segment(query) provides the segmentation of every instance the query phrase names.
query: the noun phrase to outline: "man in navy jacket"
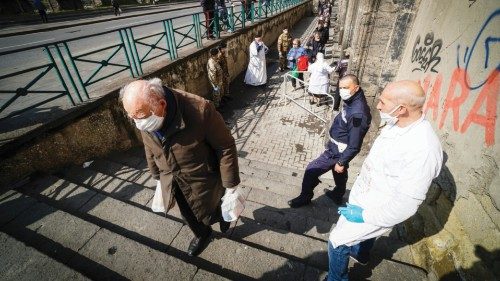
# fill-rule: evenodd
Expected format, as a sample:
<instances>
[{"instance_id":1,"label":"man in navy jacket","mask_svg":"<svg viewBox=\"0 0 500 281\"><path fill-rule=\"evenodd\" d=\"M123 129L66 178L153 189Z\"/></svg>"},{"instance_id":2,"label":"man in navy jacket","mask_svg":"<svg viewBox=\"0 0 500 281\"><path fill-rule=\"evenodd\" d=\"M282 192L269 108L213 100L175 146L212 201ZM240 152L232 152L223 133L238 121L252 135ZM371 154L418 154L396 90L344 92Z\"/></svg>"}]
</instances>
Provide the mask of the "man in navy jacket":
<instances>
[{"instance_id":1,"label":"man in navy jacket","mask_svg":"<svg viewBox=\"0 0 500 281\"><path fill-rule=\"evenodd\" d=\"M342 111L335 118L329 132L330 140L325 151L319 157L308 164L303 178L301 194L287 203L293 208L297 208L309 204L313 196L313 190L320 182L319 177L328 171L332 170L333 175L336 186L332 191L326 192L326 195L339 205L342 203L342 198L345 193L348 176L348 164L359 152L365 136L369 128L371 121L370 109L365 98L363 90L359 87L359 82L356 76L349 74L340 79L339 85L341 98L345 101Z\"/></svg>"}]
</instances>

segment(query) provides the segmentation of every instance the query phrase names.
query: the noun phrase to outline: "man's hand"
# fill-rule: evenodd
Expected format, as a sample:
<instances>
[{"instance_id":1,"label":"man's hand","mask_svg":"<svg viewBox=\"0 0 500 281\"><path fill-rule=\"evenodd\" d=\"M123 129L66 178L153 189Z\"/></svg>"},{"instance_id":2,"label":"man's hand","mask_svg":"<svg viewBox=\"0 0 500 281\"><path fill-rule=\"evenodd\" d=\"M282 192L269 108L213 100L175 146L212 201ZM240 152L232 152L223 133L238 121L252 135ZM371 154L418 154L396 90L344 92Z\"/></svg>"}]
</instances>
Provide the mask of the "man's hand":
<instances>
[{"instance_id":1,"label":"man's hand","mask_svg":"<svg viewBox=\"0 0 500 281\"><path fill-rule=\"evenodd\" d=\"M343 173L345 169L345 167L344 166L340 166L337 162L337 164L335 164L334 169L335 172L339 173Z\"/></svg>"},{"instance_id":2,"label":"man's hand","mask_svg":"<svg viewBox=\"0 0 500 281\"><path fill-rule=\"evenodd\" d=\"M279 58L282 58L283 56L283 52L280 51L279 54Z\"/></svg>"},{"instance_id":3,"label":"man's hand","mask_svg":"<svg viewBox=\"0 0 500 281\"><path fill-rule=\"evenodd\" d=\"M219 87L213 87L213 89L216 93L217 92L219 91Z\"/></svg>"},{"instance_id":4,"label":"man's hand","mask_svg":"<svg viewBox=\"0 0 500 281\"><path fill-rule=\"evenodd\" d=\"M348 221L356 223L363 223L364 221L362 214L363 210L362 208L356 205L352 205L348 203L347 202L347 207L339 207L338 209L338 213L344 216Z\"/></svg>"}]
</instances>

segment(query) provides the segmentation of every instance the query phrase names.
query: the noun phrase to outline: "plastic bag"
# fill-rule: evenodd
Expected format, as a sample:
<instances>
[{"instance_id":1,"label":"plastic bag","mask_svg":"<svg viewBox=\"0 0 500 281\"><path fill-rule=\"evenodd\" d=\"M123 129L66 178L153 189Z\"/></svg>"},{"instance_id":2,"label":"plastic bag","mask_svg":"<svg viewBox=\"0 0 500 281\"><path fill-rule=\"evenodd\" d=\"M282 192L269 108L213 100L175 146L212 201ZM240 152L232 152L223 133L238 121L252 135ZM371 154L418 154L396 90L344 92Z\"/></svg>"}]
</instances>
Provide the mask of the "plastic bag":
<instances>
[{"instance_id":1,"label":"plastic bag","mask_svg":"<svg viewBox=\"0 0 500 281\"><path fill-rule=\"evenodd\" d=\"M297 67L294 67L294 69L290 71L290 75L294 77L294 78L298 78L299 74L298 69L297 71Z\"/></svg>"},{"instance_id":2,"label":"plastic bag","mask_svg":"<svg viewBox=\"0 0 500 281\"><path fill-rule=\"evenodd\" d=\"M245 208L245 200L242 195L237 192L235 192L231 194L225 194L222 198L223 201L221 207L223 220L227 222L231 222L236 221Z\"/></svg>"},{"instance_id":3,"label":"plastic bag","mask_svg":"<svg viewBox=\"0 0 500 281\"><path fill-rule=\"evenodd\" d=\"M151 208L153 212L161 212L165 213L165 207L163 199L163 194L161 188L161 184L159 180L157 180L157 183L155 193L153 199Z\"/></svg>"}]
</instances>

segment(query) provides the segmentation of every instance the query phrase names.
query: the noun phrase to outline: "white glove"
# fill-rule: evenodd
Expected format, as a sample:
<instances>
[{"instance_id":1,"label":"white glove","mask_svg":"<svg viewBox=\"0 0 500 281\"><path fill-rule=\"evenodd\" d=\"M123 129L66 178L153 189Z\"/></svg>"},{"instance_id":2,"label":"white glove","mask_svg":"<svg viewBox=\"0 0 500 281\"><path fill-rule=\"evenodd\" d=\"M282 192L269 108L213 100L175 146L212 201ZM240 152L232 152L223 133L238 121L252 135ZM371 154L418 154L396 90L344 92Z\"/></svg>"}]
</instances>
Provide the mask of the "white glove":
<instances>
[{"instance_id":1,"label":"white glove","mask_svg":"<svg viewBox=\"0 0 500 281\"><path fill-rule=\"evenodd\" d=\"M161 188L161 184L160 180L156 180L156 188Z\"/></svg>"}]
</instances>

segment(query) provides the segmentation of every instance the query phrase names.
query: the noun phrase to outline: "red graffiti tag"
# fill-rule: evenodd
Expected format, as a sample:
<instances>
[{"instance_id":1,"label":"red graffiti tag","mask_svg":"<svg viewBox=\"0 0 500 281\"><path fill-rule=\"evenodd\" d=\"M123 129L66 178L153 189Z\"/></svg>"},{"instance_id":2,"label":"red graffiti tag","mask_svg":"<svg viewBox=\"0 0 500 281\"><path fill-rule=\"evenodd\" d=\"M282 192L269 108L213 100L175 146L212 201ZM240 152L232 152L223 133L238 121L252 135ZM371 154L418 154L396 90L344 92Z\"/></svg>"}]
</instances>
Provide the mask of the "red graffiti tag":
<instances>
[{"instance_id":1,"label":"red graffiti tag","mask_svg":"<svg viewBox=\"0 0 500 281\"><path fill-rule=\"evenodd\" d=\"M468 115L463 124L460 131L462 133L466 132L472 122L484 127L485 127L485 141L487 146L492 146L495 142L495 126L496 122L497 100L499 92L500 78L499 71L497 70L492 71L487 80ZM484 103L486 103L486 107L485 116L478 113Z\"/></svg>"},{"instance_id":2,"label":"red graffiti tag","mask_svg":"<svg viewBox=\"0 0 500 281\"><path fill-rule=\"evenodd\" d=\"M460 126L460 109L468 98L474 96L470 94L470 79L468 73L462 68L456 68L453 72L446 92L446 96L443 102L438 128L442 129L450 111L452 112L452 123L454 132L466 133L470 126L474 124L484 127L485 131L484 139L487 146L492 146L495 142L495 131L497 108L497 103L500 86L500 78L499 71L495 69L490 74L486 82L482 87L473 104L466 116L462 124ZM427 94L427 99L423 112L432 111L432 119L437 122L439 114L439 106L441 94L441 87L443 83L443 78L442 74L436 75L432 86L431 84L432 75L428 74L420 84ZM479 113L483 107L485 108L484 115Z\"/></svg>"}]
</instances>

